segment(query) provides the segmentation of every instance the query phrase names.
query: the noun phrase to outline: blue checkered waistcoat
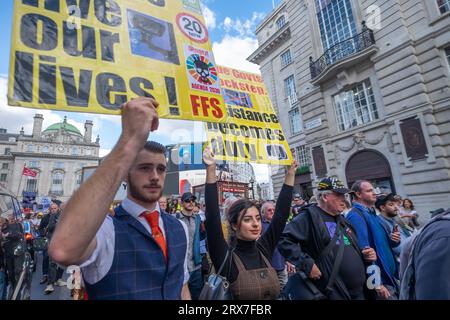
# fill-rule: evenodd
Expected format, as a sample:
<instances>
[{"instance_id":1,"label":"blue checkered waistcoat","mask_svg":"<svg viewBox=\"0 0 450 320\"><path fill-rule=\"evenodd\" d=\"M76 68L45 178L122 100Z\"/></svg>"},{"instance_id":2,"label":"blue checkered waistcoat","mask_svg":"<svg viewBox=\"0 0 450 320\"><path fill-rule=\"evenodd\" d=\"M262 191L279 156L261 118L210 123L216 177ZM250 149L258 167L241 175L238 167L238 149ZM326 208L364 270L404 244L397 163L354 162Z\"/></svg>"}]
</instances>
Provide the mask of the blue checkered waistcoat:
<instances>
[{"instance_id":1,"label":"blue checkered waistcoat","mask_svg":"<svg viewBox=\"0 0 450 320\"><path fill-rule=\"evenodd\" d=\"M120 205L116 210L113 219L115 234L115 251L112 265L106 276L92 286L86 282L86 287L89 300L101 299L106 300L142 300L153 299L160 300L164 299L177 300L181 299L181 293L184 277L184 262L187 244L186 235L180 221L166 213L161 214L164 224L168 254L168 264L165 263L163 253L159 246L140 222L128 214Z\"/></svg>"}]
</instances>

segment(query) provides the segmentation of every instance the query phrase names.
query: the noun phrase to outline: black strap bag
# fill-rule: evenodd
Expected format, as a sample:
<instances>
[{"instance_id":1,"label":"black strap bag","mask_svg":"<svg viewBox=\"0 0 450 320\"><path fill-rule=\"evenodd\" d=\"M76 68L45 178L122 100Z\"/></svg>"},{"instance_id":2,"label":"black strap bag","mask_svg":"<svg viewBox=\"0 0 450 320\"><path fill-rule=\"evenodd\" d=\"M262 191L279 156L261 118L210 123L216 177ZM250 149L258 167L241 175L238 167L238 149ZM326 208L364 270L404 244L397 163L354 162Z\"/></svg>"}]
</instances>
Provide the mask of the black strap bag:
<instances>
[{"instance_id":1,"label":"black strap bag","mask_svg":"<svg viewBox=\"0 0 450 320\"><path fill-rule=\"evenodd\" d=\"M304 272L300 270L290 277L281 295L282 299L287 300L326 300L329 293L333 290L333 286L340 266L342 261L344 248L343 239L343 229L340 223L338 221L335 233L329 244L327 246L323 251L318 259L318 262L329 254L329 253L336 245L337 238L339 237L339 247L329 280L326 289L326 293L321 292L314 283Z\"/></svg>"},{"instance_id":2,"label":"black strap bag","mask_svg":"<svg viewBox=\"0 0 450 320\"><path fill-rule=\"evenodd\" d=\"M217 273L209 273L208 279L205 283L201 292L199 296L199 300L232 300L232 296L229 283L226 277L220 275L227 261L230 254L232 254L232 251L228 250L226 254L225 258ZM229 262L230 266L229 270L230 272L232 260L232 256L231 257Z\"/></svg>"}]
</instances>

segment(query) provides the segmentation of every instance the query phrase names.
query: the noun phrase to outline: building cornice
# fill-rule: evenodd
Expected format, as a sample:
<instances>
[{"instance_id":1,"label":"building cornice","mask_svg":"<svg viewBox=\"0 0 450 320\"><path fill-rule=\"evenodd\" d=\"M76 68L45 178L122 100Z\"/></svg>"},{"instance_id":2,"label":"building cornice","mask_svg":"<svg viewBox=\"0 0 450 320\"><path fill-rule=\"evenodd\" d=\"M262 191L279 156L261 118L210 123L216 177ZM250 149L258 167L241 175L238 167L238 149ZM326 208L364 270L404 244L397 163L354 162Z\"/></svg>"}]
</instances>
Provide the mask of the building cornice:
<instances>
[{"instance_id":1,"label":"building cornice","mask_svg":"<svg viewBox=\"0 0 450 320\"><path fill-rule=\"evenodd\" d=\"M279 43L284 40L290 38L290 26L288 21L284 26L278 30L266 41L254 52L246 59L253 63L255 63L259 65L262 60L270 53L276 48L277 48Z\"/></svg>"},{"instance_id":2,"label":"building cornice","mask_svg":"<svg viewBox=\"0 0 450 320\"><path fill-rule=\"evenodd\" d=\"M80 160L97 161L99 161L101 157L83 156L60 155L52 154L48 154L38 153L40 154L32 153L11 152L13 156L13 157L17 158L20 157L27 158L31 158L38 159L36 158L55 159Z\"/></svg>"},{"instance_id":3,"label":"building cornice","mask_svg":"<svg viewBox=\"0 0 450 320\"><path fill-rule=\"evenodd\" d=\"M64 145L75 146L85 146L96 147L100 147L100 144L94 142L92 143L81 142L65 143L61 143L59 142L42 139L30 138L21 138L17 141L30 142L46 144Z\"/></svg>"},{"instance_id":4,"label":"building cornice","mask_svg":"<svg viewBox=\"0 0 450 320\"><path fill-rule=\"evenodd\" d=\"M17 145L18 143L17 141L13 142L7 141L1 141L0 139L0 145Z\"/></svg>"}]
</instances>

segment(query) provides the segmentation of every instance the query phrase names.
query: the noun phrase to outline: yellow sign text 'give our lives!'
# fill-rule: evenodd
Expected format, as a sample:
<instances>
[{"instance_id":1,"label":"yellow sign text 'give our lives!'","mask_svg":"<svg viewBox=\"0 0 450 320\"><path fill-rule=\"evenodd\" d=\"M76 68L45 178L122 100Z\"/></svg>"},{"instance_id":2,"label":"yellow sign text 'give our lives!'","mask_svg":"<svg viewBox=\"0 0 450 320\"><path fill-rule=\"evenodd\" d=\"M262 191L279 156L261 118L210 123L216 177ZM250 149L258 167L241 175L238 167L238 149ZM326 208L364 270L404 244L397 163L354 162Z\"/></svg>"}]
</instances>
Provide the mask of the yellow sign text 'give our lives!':
<instances>
[{"instance_id":1,"label":"yellow sign text 'give our lives!'","mask_svg":"<svg viewBox=\"0 0 450 320\"><path fill-rule=\"evenodd\" d=\"M158 111L161 118L193 120L215 122L225 122L228 116L222 95L209 37L201 12L199 0L15 0L9 77L8 100L10 105L46 109L109 114L120 114L120 105L138 96L154 97L160 104Z\"/></svg>"},{"instance_id":2,"label":"yellow sign text 'give our lives!'","mask_svg":"<svg viewBox=\"0 0 450 320\"><path fill-rule=\"evenodd\" d=\"M209 122L205 124L208 142L217 159L235 162L253 162L257 163L287 165L291 164L292 156L286 137L283 132L278 118L274 111L262 79L260 75L225 67L218 66L219 75L222 92L226 106L226 112L228 119L228 123L215 123Z\"/></svg>"}]
</instances>

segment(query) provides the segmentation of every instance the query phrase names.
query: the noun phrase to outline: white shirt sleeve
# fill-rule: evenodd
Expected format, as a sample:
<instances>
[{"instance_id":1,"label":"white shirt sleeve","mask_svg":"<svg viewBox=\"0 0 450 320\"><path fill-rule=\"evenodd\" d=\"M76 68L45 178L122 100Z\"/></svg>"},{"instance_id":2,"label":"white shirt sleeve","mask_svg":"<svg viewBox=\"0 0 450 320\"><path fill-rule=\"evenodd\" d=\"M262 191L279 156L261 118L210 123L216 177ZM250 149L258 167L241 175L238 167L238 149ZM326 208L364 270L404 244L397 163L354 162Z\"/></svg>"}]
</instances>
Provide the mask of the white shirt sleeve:
<instances>
[{"instance_id":1,"label":"white shirt sleeve","mask_svg":"<svg viewBox=\"0 0 450 320\"><path fill-rule=\"evenodd\" d=\"M107 274L113 263L115 243L115 235L114 226L112 218L108 215L101 226L96 235L96 247L94 251L88 259L80 265L82 272L84 281L88 282L90 284L94 284L100 281Z\"/></svg>"},{"instance_id":2,"label":"white shirt sleeve","mask_svg":"<svg viewBox=\"0 0 450 320\"><path fill-rule=\"evenodd\" d=\"M189 281L189 277L190 277L187 265L189 240L189 236L188 229L185 223L184 222L179 220L185 232L186 238L186 252L184 262L184 279L183 284L185 284Z\"/></svg>"}]
</instances>

